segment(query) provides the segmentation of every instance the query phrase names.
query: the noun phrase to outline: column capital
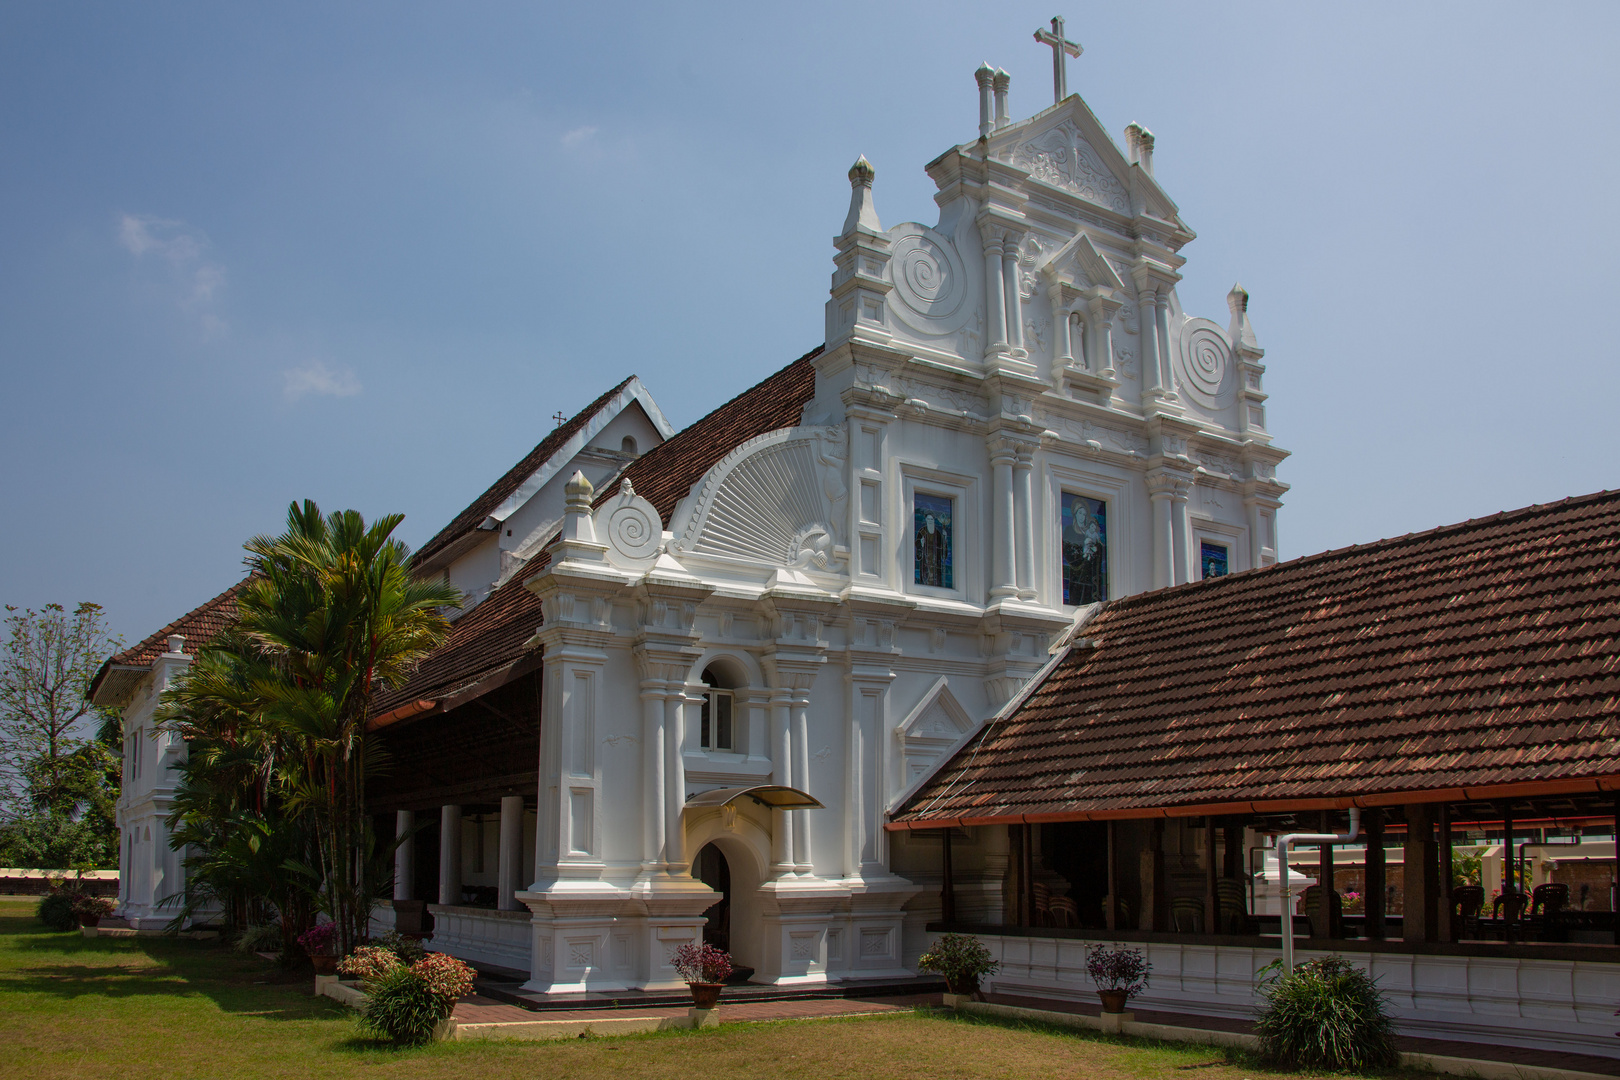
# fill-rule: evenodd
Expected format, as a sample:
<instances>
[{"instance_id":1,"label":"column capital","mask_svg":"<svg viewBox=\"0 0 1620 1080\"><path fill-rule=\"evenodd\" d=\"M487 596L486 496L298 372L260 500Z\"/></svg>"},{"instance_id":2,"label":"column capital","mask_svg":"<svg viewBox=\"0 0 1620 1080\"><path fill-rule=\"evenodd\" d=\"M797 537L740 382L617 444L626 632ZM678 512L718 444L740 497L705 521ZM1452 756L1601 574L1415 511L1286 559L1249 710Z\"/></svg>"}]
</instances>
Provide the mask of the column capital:
<instances>
[{"instance_id":1,"label":"column capital","mask_svg":"<svg viewBox=\"0 0 1620 1080\"><path fill-rule=\"evenodd\" d=\"M1155 501L1173 499L1180 502L1185 502L1193 484L1191 479L1165 471L1155 471L1147 474L1145 480L1150 496Z\"/></svg>"}]
</instances>

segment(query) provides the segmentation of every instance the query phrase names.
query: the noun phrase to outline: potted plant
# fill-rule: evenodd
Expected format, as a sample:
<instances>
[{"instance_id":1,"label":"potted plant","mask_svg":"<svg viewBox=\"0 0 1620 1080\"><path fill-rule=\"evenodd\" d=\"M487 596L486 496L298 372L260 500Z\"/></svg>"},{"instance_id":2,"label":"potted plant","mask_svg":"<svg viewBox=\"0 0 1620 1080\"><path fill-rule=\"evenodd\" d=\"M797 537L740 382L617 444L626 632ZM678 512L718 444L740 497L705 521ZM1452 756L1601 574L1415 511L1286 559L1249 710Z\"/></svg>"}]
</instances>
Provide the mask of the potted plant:
<instances>
[{"instance_id":1,"label":"potted plant","mask_svg":"<svg viewBox=\"0 0 1620 1080\"><path fill-rule=\"evenodd\" d=\"M964 999L978 992L981 978L995 973L999 967L986 946L978 939L970 935L947 933L933 943L930 949L918 960L918 968L944 977L950 995L958 999ZM946 1004L957 1004L955 1000Z\"/></svg>"},{"instance_id":2,"label":"potted plant","mask_svg":"<svg viewBox=\"0 0 1620 1080\"><path fill-rule=\"evenodd\" d=\"M97 897L81 893L74 896L72 902L72 911L78 918L80 927L96 927L101 919L112 914L116 907L115 901L105 897Z\"/></svg>"},{"instance_id":3,"label":"potted plant","mask_svg":"<svg viewBox=\"0 0 1620 1080\"><path fill-rule=\"evenodd\" d=\"M725 980L732 972L732 964L728 952L709 945L689 942L676 949L672 961L677 971L689 986L695 1008L708 1010L715 1008Z\"/></svg>"},{"instance_id":4,"label":"potted plant","mask_svg":"<svg viewBox=\"0 0 1620 1080\"><path fill-rule=\"evenodd\" d=\"M344 962L362 978L368 996L360 1017L362 1028L388 1037L401 1046L419 1045L449 1036L454 1031L453 1013L458 999L474 990L477 972L459 959L442 953L429 953L408 965L386 954L385 948L359 950Z\"/></svg>"},{"instance_id":5,"label":"potted plant","mask_svg":"<svg viewBox=\"0 0 1620 1080\"><path fill-rule=\"evenodd\" d=\"M1086 970L1094 982L1105 1013L1122 1014L1129 998L1138 994L1147 986L1151 966L1140 949L1120 945L1106 946L1099 944L1086 948Z\"/></svg>"},{"instance_id":6,"label":"potted plant","mask_svg":"<svg viewBox=\"0 0 1620 1080\"><path fill-rule=\"evenodd\" d=\"M310 956L316 975L331 975L335 973L338 958L335 954L335 926L331 923L319 923L307 930L297 938L298 945Z\"/></svg>"}]
</instances>

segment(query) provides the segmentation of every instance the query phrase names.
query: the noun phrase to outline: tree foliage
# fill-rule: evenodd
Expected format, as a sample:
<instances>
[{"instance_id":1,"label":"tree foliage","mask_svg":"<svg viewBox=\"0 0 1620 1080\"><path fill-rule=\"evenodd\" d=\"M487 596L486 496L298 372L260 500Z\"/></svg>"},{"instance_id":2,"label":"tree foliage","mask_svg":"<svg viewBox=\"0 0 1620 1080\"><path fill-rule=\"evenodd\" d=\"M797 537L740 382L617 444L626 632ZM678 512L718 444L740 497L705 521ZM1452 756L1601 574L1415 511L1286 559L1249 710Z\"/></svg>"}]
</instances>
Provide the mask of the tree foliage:
<instances>
[{"instance_id":1,"label":"tree foliage","mask_svg":"<svg viewBox=\"0 0 1620 1080\"><path fill-rule=\"evenodd\" d=\"M413 579L406 546L391 537L403 516L387 515L368 525L354 510L323 516L315 503L293 504L284 534L255 537L246 544L251 577L237 595L237 620L230 631L199 651L198 660L159 705L159 722L185 736L189 749L171 822L176 841L194 847L187 859L187 908L219 903L241 926L263 920L255 900L273 905L292 936L306 923L293 893L301 890L337 927L342 956L364 937L376 897L391 879L391 849L379 850L364 813L366 778L382 763L364 728L377 690L402 684L419 661L442 642L449 629L439 609L459 605L460 594L444 582Z\"/></svg>"},{"instance_id":2,"label":"tree foliage","mask_svg":"<svg viewBox=\"0 0 1620 1080\"><path fill-rule=\"evenodd\" d=\"M122 727L117 711L97 708L89 700L90 683L101 664L121 643L106 632L101 606L83 602L70 613L62 605L48 604L38 611L7 606L7 638L0 654L0 819L0 864L56 868L83 867L112 868L118 864L118 839L114 817L122 770Z\"/></svg>"}]
</instances>

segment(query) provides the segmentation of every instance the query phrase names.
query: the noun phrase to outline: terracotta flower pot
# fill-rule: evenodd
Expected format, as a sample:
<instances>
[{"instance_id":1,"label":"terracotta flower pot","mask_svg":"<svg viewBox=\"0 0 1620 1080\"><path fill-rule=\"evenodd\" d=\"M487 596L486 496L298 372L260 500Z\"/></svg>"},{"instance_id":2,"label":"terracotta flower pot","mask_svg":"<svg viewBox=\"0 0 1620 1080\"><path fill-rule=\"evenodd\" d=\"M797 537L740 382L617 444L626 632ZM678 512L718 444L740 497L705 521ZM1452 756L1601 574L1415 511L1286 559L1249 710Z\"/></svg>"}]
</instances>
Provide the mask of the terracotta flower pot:
<instances>
[{"instance_id":1,"label":"terracotta flower pot","mask_svg":"<svg viewBox=\"0 0 1620 1080\"><path fill-rule=\"evenodd\" d=\"M336 969L338 958L332 955L312 955L311 958L314 969L315 975L326 976L336 974Z\"/></svg>"},{"instance_id":2,"label":"terracotta flower pot","mask_svg":"<svg viewBox=\"0 0 1620 1080\"><path fill-rule=\"evenodd\" d=\"M1119 1014L1124 1013L1128 998L1128 991L1120 989L1099 989L1097 993L1102 1002L1103 1012L1111 1014Z\"/></svg>"},{"instance_id":3,"label":"terracotta flower pot","mask_svg":"<svg viewBox=\"0 0 1620 1080\"><path fill-rule=\"evenodd\" d=\"M82 914L78 916L80 927L97 927L102 916L99 915Z\"/></svg>"},{"instance_id":4,"label":"terracotta flower pot","mask_svg":"<svg viewBox=\"0 0 1620 1080\"><path fill-rule=\"evenodd\" d=\"M718 983L689 982L688 986L692 995L694 1007L700 1009L712 1009L716 1007L718 999L724 984Z\"/></svg>"}]
</instances>

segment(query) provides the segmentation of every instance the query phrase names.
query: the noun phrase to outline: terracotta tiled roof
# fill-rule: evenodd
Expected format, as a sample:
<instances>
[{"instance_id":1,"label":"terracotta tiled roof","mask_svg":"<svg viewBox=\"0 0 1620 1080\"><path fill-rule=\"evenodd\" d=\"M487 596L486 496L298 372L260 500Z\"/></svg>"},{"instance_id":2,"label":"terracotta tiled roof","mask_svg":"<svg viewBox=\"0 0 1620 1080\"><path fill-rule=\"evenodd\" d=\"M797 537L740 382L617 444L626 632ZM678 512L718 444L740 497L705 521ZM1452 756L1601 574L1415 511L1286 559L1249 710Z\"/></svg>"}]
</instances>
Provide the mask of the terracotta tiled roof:
<instances>
[{"instance_id":1,"label":"terracotta tiled roof","mask_svg":"<svg viewBox=\"0 0 1620 1080\"><path fill-rule=\"evenodd\" d=\"M94 701L115 668L130 668L147 669L167 648L167 638L172 635L181 635L186 639L184 647L188 653L195 654L196 650L211 641L236 619L236 596L249 578L245 578L223 592L150 635L137 644L114 655L104 662L92 681L90 696Z\"/></svg>"},{"instance_id":2,"label":"terracotta tiled roof","mask_svg":"<svg viewBox=\"0 0 1620 1080\"><path fill-rule=\"evenodd\" d=\"M1416 793L1503 797L1518 788L1542 790L1614 790L1620 780L1620 493L1604 492L1117 601L1083 628L1083 637L1009 716L991 723L906 802L895 823L1093 816L1235 812L1247 804L1282 809L1400 802Z\"/></svg>"},{"instance_id":3,"label":"terracotta tiled roof","mask_svg":"<svg viewBox=\"0 0 1620 1080\"><path fill-rule=\"evenodd\" d=\"M636 491L656 507L666 527L677 504L703 475L730 450L757 435L798 424L804 406L814 394L815 374L810 360L820 352L819 347L636 459L624 472ZM516 575L456 622L448 641L425 660L405 686L378 697L374 712L385 713L407 702L444 698L527 656L523 645L541 625L540 600L523 585L549 565L549 556L542 554L529 561ZM603 491L600 498L611 497L613 491Z\"/></svg>"},{"instance_id":4,"label":"terracotta tiled roof","mask_svg":"<svg viewBox=\"0 0 1620 1080\"><path fill-rule=\"evenodd\" d=\"M632 375L606 392L570 419L554 430L438 533L427 541L415 554L416 564L421 565L448 546L478 527L485 519L520 488L524 482L549 460L600 411L634 379Z\"/></svg>"}]
</instances>

